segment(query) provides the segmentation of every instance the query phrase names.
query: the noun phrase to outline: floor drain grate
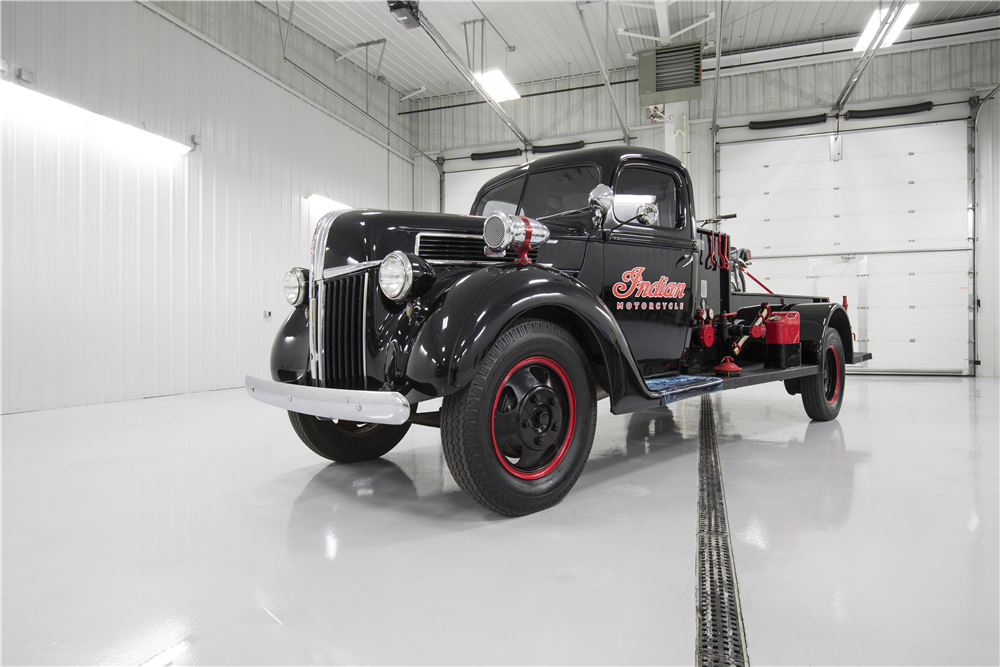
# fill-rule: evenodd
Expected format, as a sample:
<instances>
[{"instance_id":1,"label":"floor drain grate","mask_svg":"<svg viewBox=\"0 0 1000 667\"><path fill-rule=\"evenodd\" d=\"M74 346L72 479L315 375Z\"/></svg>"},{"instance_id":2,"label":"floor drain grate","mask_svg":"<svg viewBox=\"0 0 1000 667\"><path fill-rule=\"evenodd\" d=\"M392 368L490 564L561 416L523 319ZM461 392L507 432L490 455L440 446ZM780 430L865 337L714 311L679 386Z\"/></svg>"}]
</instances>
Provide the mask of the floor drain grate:
<instances>
[{"instance_id":1,"label":"floor drain grate","mask_svg":"<svg viewBox=\"0 0 1000 667\"><path fill-rule=\"evenodd\" d=\"M731 665L746 665L740 610L727 524L715 426L711 398L703 395L701 407L699 459L698 550L697 565L698 595L698 632L696 652L696 661L699 666Z\"/></svg>"}]
</instances>

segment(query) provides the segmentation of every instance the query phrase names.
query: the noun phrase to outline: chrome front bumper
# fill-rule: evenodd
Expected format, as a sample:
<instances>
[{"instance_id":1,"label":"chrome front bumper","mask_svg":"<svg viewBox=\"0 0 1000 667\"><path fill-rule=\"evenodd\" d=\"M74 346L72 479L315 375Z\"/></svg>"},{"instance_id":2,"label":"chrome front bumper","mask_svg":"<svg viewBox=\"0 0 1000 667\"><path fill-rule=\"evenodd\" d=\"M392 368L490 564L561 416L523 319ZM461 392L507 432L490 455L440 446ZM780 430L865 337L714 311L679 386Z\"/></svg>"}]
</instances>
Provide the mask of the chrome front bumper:
<instances>
[{"instance_id":1,"label":"chrome front bumper","mask_svg":"<svg viewBox=\"0 0 1000 667\"><path fill-rule=\"evenodd\" d=\"M409 403L403 395L396 392L362 391L322 388L289 384L256 378L248 375L245 380L245 388L250 397L273 406L299 413L329 419L341 419L357 422L401 425L409 419L411 411Z\"/></svg>"}]
</instances>

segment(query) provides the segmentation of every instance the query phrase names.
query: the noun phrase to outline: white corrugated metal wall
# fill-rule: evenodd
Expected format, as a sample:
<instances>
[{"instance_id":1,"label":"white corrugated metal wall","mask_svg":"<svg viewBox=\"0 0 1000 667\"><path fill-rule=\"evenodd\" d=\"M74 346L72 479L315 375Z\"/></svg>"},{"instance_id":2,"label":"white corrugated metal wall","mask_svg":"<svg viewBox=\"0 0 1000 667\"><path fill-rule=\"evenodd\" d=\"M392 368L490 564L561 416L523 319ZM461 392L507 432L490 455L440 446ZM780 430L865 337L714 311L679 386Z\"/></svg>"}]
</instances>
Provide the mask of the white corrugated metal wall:
<instances>
[{"instance_id":1,"label":"white corrugated metal wall","mask_svg":"<svg viewBox=\"0 0 1000 667\"><path fill-rule=\"evenodd\" d=\"M316 192L357 207L409 208L437 201L436 167L420 167L300 97L261 73L143 6L132 3L2 3L2 55L14 73L21 67L35 72L34 89L181 142L198 133L204 144L183 158L138 154L128 146L110 146L85 126L52 127L7 106L1 109L3 254L3 413L15 412L241 386L244 373L266 374L270 345L279 324L290 309L280 293L280 279L288 267L308 262L309 231L303 197Z\"/></svg>"}]
</instances>

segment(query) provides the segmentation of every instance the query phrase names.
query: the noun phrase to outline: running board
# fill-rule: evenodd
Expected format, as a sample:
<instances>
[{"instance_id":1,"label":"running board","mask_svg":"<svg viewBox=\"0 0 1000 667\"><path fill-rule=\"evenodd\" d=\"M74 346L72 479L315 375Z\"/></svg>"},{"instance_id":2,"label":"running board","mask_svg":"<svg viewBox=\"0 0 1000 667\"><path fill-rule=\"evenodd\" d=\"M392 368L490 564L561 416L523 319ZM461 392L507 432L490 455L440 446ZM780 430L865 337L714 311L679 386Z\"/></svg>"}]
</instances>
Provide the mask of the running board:
<instances>
[{"instance_id":1,"label":"running board","mask_svg":"<svg viewBox=\"0 0 1000 667\"><path fill-rule=\"evenodd\" d=\"M857 364L862 363L868 360L872 359L872 354L868 352L854 352L853 357L849 364Z\"/></svg>"},{"instance_id":2,"label":"running board","mask_svg":"<svg viewBox=\"0 0 1000 667\"><path fill-rule=\"evenodd\" d=\"M666 405L680 400L714 392L723 388L723 381L720 377L685 375L678 375L669 377L646 379L645 382L648 388L662 397L662 404Z\"/></svg>"}]
</instances>

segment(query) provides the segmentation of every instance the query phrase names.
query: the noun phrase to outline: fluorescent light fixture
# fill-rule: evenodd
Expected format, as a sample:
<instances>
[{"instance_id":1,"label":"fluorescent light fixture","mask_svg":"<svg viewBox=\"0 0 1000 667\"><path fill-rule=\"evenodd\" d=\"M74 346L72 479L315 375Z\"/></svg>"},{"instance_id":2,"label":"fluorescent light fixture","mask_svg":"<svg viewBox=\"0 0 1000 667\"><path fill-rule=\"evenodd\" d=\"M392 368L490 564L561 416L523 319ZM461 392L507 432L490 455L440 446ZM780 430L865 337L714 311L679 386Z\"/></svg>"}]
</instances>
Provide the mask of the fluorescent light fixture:
<instances>
[{"instance_id":1,"label":"fluorescent light fixture","mask_svg":"<svg viewBox=\"0 0 1000 667\"><path fill-rule=\"evenodd\" d=\"M109 142L141 151L165 152L183 156L192 150L191 146L176 142L146 131L92 112L26 88L15 83L0 81L0 106L24 115L37 122L45 123L54 128L63 128L70 124L79 124L88 126L96 131Z\"/></svg>"},{"instance_id":2,"label":"fluorescent light fixture","mask_svg":"<svg viewBox=\"0 0 1000 667\"><path fill-rule=\"evenodd\" d=\"M882 45L883 47L887 47L891 46L901 33L911 18L918 7L919 3L905 5L899 15L893 24L887 36Z\"/></svg>"},{"instance_id":3,"label":"fluorescent light fixture","mask_svg":"<svg viewBox=\"0 0 1000 667\"><path fill-rule=\"evenodd\" d=\"M888 13L889 9L881 9L874 12L853 51L856 52L864 52L875 38L879 27L886 14Z\"/></svg>"},{"instance_id":4,"label":"fluorescent light fixture","mask_svg":"<svg viewBox=\"0 0 1000 667\"><path fill-rule=\"evenodd\" d=\"M499 69L495 68L483 72L475 73L476 80L482 85L488 95L497 103L511 100L520 99L520 96L514 88Z\"/></svg>"},{"instance_id":5,"label":"fluorescent light fixture","mask_svg":"<svg viewBox=\"0 0 1000 667\"><path fill-rule=\"evenodd\" d=\"M853 51L858 52L865 52L877 35L879 27L890 9L886 8L874 12ZM919 3L905 5L900 11L890 28L888 32L880 47L888 47L892 45L904 28L918 7Z\"/></svg>"}]
</instances>

